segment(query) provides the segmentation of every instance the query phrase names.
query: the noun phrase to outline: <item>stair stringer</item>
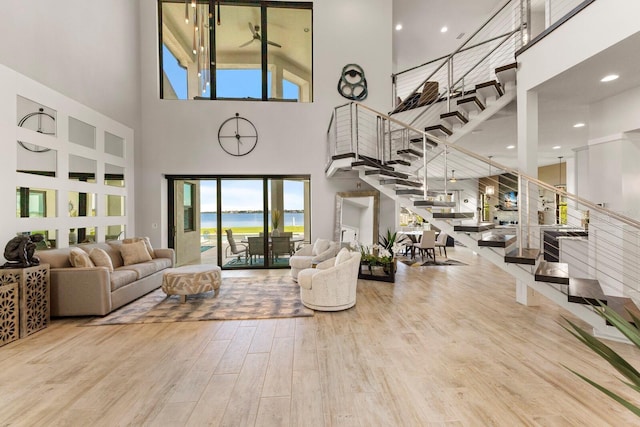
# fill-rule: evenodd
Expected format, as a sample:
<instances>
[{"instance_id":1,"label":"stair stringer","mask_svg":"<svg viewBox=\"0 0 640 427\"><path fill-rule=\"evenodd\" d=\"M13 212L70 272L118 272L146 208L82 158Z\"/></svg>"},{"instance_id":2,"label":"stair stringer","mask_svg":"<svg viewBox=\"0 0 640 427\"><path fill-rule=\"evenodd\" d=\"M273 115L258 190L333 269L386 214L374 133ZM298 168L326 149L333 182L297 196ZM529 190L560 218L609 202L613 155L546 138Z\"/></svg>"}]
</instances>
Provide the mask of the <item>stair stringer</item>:
<instances>
[{"instance_id":1,"label":"stair stringer","mask_svg":"<svg viewBox=\"0 0 640 427\"><path fill-rule=\"evenodd\" d=\"M599 337L622 342L629 342L615 327L607 326L605 320L592 310L589 306L568 302L566 294L544 282L535 281L535 267L509 263L504 262L505 249L479 246L477 237L473 237L470 233L454 231L454 227L450 222L443 219L434 219L431 213L427 210L413 205L413 201L408 196L398 196L393 189L379 184L378 180L366 175L363 170L359 174L360 179L366 182L391 199L404 202L416 212L469 249L491 262L499 268L525 284L548 299L587 323L593 328L593 334Z\"/></svg>"}]
</instances>

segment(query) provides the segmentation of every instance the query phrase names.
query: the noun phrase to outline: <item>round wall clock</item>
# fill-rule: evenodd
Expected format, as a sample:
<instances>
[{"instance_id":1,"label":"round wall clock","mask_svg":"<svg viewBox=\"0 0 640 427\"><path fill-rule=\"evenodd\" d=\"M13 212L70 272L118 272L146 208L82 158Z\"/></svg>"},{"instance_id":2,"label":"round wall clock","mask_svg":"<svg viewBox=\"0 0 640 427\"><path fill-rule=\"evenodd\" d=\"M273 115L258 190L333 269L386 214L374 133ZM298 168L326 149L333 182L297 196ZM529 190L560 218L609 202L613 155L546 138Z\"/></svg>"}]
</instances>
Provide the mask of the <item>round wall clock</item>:
<instances>
[{"instance_id":1,"label":"round wall clock","mask_svg":"<svg viewBox=\"0 0 640 427\"><path fill-rule=\"evenodd\" d=\"M39 108L37 112L32 112L19 119L18 126L30 129L42 134L51 135L55 135L55 117L49 113L45 112L43 108ZM29 151L38 153L50 151L52 149L18 140L18 144L25 149Z\"/></svg>"},{"instance_id":2,"label":"round wall clock","mask_svg":"<svg viewBox=\"0 0 640 427\"><path fill-rule=\"evenodd\" d=\"M218 141L224 151L233 156L241 156L249 154L256 146L258 139L258 134L254 125L247 119L239 116L237 112L235 116L224 121L221 125L218 132Z\"/></svg>"}]
</instances>

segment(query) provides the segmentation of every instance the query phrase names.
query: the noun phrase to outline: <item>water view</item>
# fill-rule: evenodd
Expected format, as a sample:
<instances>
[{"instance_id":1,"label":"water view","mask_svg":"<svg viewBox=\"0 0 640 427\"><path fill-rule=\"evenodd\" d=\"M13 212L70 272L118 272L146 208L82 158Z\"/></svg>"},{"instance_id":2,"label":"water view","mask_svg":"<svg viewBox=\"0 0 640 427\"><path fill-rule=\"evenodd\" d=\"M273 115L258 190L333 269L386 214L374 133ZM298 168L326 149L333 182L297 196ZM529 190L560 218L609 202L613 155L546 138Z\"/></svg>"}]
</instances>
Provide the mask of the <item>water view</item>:
<instances>
[{"instance_id":1,"label":"water view","mask_svg":"<svg viewBox=\"0 0 640 427\"><path fill-rule=\"evenodd\" d=\"M240 213L222 212L222 224L224 228L235 227L261 227L263 224L263 212L246 212ZM304 226L304 213L300 212L287 212L285 211L283 216L284 218L284 226L295 226L297 227ZM217 228L217 213L213 212L201 212L201 228ZM270 215L269 216L269 225L271 220Z\"/></svg>"}]
</instances>

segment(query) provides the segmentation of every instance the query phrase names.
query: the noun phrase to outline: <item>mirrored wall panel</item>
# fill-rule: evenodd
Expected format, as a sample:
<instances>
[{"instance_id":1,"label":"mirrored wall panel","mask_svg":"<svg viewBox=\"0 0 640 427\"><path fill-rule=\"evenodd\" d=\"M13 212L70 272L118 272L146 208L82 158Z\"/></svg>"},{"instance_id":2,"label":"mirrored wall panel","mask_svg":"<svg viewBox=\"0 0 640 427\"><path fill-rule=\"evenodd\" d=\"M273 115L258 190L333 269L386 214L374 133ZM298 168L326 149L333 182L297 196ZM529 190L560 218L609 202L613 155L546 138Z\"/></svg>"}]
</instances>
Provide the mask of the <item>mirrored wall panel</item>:
<instances>
[{"instance_id":1,"label":"mirrored wall panel","mask_svg":"<svg viewBox=\"0 0 640 427\"><path fill-rule=\"evenodd\" d=\"M19 172L45 176L55 177L57 168L57 151L52 149L51 150L36 152L25 149L18 141L16 170Z\"/></svg>"},{"instance_id":2,"label":"mirrored wall panel","mask_svg":"<svg viewBox=\"0 0 640 427\"><path fill-rule=\"evenodd\" d=\"M69 141L76 144L89 148L95 149L96 145L96 128L93 126L70 116L69 119Z\"/></svg>"},{"instance_id":3,"label":"mirrored wall panel","mask_svg":"<svg viewBox=\"0 0 640 427\"><path fill-rule=\"evenodd\" d=\"M43 240L36 242L36 251L57 248L57 230L32 230L19 233L17 235L34 235L39 234L43 236Z\"/></svg>"},{"instance_id":4,"label":"mirrored wall panel","mask_svg":"<svg viewBox=\"0 0 640 427\"><path fill-rule=\"evenodd\" d=\"M97 164L96 160L86 158L70 154L69 157L69 179L78 181L96 183Z\"/></svg>"},{"instance_id":5,"label":"mirrored wall panel","mask_svg":"<svg viewBox=\"0 0 640 427\"><path fill-rule=\"evenodd\" d=\"M35 218L56 217L56 191L49 189L21 187L16 187L17 217L22 218Z\"/></svg>"},{"instance_id":6,"label":"mirrored wall panel","mask_svg":"<svg viewBox=\"0 0 640 427\"><path fill-rule=\"evenodd\" d=\"M105 177L104 181L105 185L108 185L120 187L125 187L124 176L124 168L122 167L113 165L106 163L105 166Z\"/></svg>"},{"instance_id":7,"label":"mirrored wall panel","mask_svg":"<svg viewBox=\"0 0 640 427\"><path fill-rule=\"evenodd\" d=\"M105 131L105 145L104 149L105 153L124 158L124 139Z\"/></svg>"},{"instance_id":8,"label":"mirrored wall panel","mask_svg":"<svg viewBox=\"0 0 640 427\"><path fill-rule=\"evenodd\" d=\"M121 224L122 225L111 225L106 227L105 234L105 241L116 240L123 240L126 236L125 229L125 225Z\"/></svg>"},{"instance_id":9,"label":"mirrored wall panel","mask_svg":"<svg viewBox=\"0 0 640 427\"><path fill-rule=\"evenodd\" d=\"M68 209L68 213L69 217L73 217L96 216L97 195L95 193L69 192Z\"/></svg>"},{"instance_id":10,"label":"mirrored wall panel","mask_svg":"<svg viewBox=\"0 0 640 427\"><path fill-rule=\"evenodd\" d=\"M92 243L96 242L96 227L84 227L80 228L73 228L69 230L69 245L71 246L79 244L88 243Z\"/></svg>"},{"instance_id":11,"label":"mirrored wall panel","mask_svg":"<svg viewBox=\"0 0 640 427\"><path fill-rule=\"evenodd\" d=\"M116 195L106 195L106 216L125 216L125 197Z\"/></svg>"},{"instance_id":12,"label":"mirrored wall panel","mask_svg":"<svg viewBox=\"0 0 640 427\"><path fill-rule=\"evenodd\" d=\"M17 125L22 128L29 129L44 135L57 136L57 131L56 121L57 115L57 111L39 103L17 95Z\"/></svg>"}]
</instances>

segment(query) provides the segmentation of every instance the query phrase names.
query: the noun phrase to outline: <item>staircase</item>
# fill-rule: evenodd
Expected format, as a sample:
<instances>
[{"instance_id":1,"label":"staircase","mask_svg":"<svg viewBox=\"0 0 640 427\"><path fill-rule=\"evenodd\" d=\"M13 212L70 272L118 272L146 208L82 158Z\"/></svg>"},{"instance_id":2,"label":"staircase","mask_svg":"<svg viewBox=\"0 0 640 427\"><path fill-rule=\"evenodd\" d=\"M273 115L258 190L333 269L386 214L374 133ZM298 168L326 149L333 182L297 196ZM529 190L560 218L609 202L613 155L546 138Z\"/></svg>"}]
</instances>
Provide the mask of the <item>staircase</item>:
<instances>
[{"instance_id":1,"label":"staircase","mask_svg":"<svg viewBox=\"0 0 640 427\"><path fill-rule=\"evenodd\" d=\"M627 310L640 314L633 298L639 301L640 223L508 168L456 145L455 141L512 101L515 95L513 76L505 77L504 72L515 74L515 64L497 68L495 79L480 83L456 102L456 110L439 113L436 120L420 129L397 120L405 111L388 116L357 103L351 103L336 109L328 134L330 153L325 173L330 177L340 170L356 170L359 178L429 221L459 242L495 264L524 284L558 304L591 325L597 335L611 339L625 340L616 329L606 324L591 305L599 301L612 307L630 320ZM542 197L567 201L565 224L548 226L537 224ZM492 221L481 220L488 201L500 205L500 213L511 214L517 223L500 228ZM585 211L591 212L588 232L581 226ZM492 197L485 194L487 185L499 189ZM436 101L428 107L434 112L440 101ZM507 199L517 193L517 201Z\"/></svg>"},{"instance_id":2,"label":"staircase","mask_svg":"<svg viewBox=\"0 0 640 427\"><path fill-rule=\"evenodd\" d=\"M640 317L640 311L634 301L640 301L640 222L583 199L484 157L456 143L516 99L517 64L513 62L515 52L530 35L522 0L508 0L452 54L393 75L393 89L397 104L392 112L385 114L358 103L348 103L335 108L327 132L327 151L326 176L330 177L341 171L357 171L359 178L422 217L457 241L490 261L517 279L518 291L531 288L593 326L595 335L626 341L617 329L606 324L591 305L600 301L628 318L628 310ZM553 212L556 216L552 222L548 218ZM496 225L495 216L503 225Z\"/></svg>"}]
</instances>

